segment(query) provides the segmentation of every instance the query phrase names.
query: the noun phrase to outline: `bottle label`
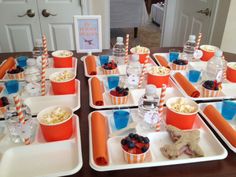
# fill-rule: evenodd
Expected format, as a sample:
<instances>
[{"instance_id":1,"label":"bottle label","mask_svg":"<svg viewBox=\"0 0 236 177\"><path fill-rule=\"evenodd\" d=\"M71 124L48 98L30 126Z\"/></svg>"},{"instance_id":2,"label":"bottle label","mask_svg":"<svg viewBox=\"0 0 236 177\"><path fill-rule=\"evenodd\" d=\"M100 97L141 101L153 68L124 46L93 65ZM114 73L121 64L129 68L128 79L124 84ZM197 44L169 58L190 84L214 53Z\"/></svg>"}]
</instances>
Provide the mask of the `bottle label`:
<instances>
[{"instance_id":1,"label":"bottle label","mask_svg":"<svg viewBox=\"0 0 236 177\"><path fill-rule=\"evenodd\" d=\"M149 124L155 124L159 122L159 120L160 120L158 115L156 111L154 111L150 110L150 111L145 112L144 117L144 121Z\"/></svg>"},{"instance_id":2,"label":"bottle label","mask_svg":"<svg viewBox=\"0 0 236 177\"><path fill-rule=\"evenodd\" d=\"M222 82L223 78L223 71L219 71L216 76L216 81L218 82Z\"/></svg>"},{"instance_id":3,"label":"bottle label","mask_svg":"<svg viewBox=\"0 0 236 177\"><path fill-rule=\"evenodd\" d=\"M128 76L128 84L131 85L138 85L139 80L139 76L135 75L136 74L132 74Z\"/></svg>"},{"instance_id":4,"label":"bottle label","mask_svg":"<svg viewBox=\"0 0 236 177\"><path fill-rule=\"evenodd\" d=\"M199 59L203 56L203 52L200 50L195 50L193 55L195 59Z\"/></svg>"}]
</instances>

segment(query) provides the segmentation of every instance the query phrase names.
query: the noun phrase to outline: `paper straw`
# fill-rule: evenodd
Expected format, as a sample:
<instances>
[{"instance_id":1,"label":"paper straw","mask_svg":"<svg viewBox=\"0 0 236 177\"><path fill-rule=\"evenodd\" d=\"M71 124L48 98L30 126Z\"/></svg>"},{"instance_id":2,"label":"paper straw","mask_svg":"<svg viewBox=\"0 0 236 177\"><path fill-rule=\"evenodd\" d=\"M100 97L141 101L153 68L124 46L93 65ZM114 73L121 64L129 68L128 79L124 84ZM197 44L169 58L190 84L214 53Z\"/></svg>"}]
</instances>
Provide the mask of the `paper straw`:
<instances>
[{"instance_id":1,"label":"paper straw","mask_svg":"<svg viewBox=\"0 0 236 177\"><path fill-rule=\"evenodd\" d=\"M22 111L22 105L18 95L15 95L13 98L15 103L17 114L18 112L18 117L19 121L21 124L25 124L25 117ZM31 144L30 143L30 138L25 138L24 140L24 144L27 145Z\"/></svg>"},{"instance_id":2,"label":"paper straw","mask_svg":"<svg viewBox=\"0 0 236 177\"><path fill-rule=\"evenodd\" d=\"M46 95L46 68L47 60L46 62L47 58L43 53L42 60L42 65L41 80L41 95L44 96Z\"/></svg>"},{"instance_id":3,"label":"paper straw","mask_svg":"<svg viewBox=\"0 0 236 177\"><path fill-rule=\"evenodd\" d=\"M139 79L138 88L141 88L144 78L145 73L146 71L147 65L149 58L147 55L145 62L144 60L144 62L142 70L142 72Z\"/></svg>"},{"instance_id":4,"label":"paper straw","mask_svg":"<svg viewBox=\"0 0 236 177\"><path fill-rule=\"evenodd\" d=\"M199 49L202 36L202 33L199 33L196 45L195 50L198 50Z\"/></svg>"},{"instance_id":5,"label":"paper straw","mask_svg":"<svg viewBox=\"0 0 236 177\"><path fill-rule=\"evenodd\" d=\"M129 34L126 34L126 38L125 51L125 64L129 63L128 62L128 57L129 43Z\"/></svg>"},{"instance_id":6,"label":"paper straw","mask_svg":"<svg viewBox=\"0 0 236 177\"><path fill-rule=\"evenodd\" d=\"M224 63L223 74L223 80L227 79L226 78L227 64L227 62L224 55L223 54L222 59Z\"/></svg>"},{"instance_id":7,"label":"paper straw","mask_svg":"<svg viewBox=\"0 0 236 177\"><path fill-rule=\"evenodd\" d=\"M160 116L161 117L163 113L163 109L165 100L166 90L166 86L164 83L162 86L161 92L160 99L158 107L158 112Z\"/></svg>"},{"instance_id":8,"label":"paper straw","mask_svg":"<svg viewBox=\"0 0 236 177\"><path fill-rule=\"evenodd\" d=\"M47 42L46 35L45 34L42 35L43 49L43 53L47 58L48 54Z\"/></svg>"}]
</instances>

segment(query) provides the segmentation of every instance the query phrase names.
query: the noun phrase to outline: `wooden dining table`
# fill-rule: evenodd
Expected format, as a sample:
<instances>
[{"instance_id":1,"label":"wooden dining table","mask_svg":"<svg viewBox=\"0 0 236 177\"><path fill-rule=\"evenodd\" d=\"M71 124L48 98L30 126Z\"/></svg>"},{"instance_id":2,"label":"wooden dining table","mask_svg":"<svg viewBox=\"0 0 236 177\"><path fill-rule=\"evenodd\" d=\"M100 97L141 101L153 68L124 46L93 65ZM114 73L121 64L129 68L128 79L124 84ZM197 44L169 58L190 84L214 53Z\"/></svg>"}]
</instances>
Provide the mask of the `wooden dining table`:
<instances>
[{"instance_id":1,"label":"wooden dining table","mask_svg":"<svg viewBox=\"0 0 236 177\"><path fill-rule=\"evenodd\" d=\"M80 81L81 85L81 108L74 113L79 116L80 122L81 137L82 151L83 165L81 169L76 173L70 176L77 177L127 177L185 177L236 177L236 154L229 149L226 145L216 133L215 131L211 129L219 140L224 146L228 152L228 155L225 159L221 160L202 162L196 163L175 165L155 167L133 169L125 170L121 170L101 172L96 171L91 168L89 164L89 139L88 114L94 110L89 105L89 99L88 78L85 77L83 63L80 58L86 54L79 54L74 52L74 56L78 58L77 77ZM25 55L31 57L32 54L28 52L19 52L17 53L0 53L0 62L10 56L15 56ZM168 52L170 48L152 48L150 53L161 53ZM228 61L236 61L236 54L224 53L225 57ZM101 54L112 54L112 50L104 50ZM24 160L22 158L22 163ZM101 53L97 54L100 55Z\"/></svg>"}]
</instances>

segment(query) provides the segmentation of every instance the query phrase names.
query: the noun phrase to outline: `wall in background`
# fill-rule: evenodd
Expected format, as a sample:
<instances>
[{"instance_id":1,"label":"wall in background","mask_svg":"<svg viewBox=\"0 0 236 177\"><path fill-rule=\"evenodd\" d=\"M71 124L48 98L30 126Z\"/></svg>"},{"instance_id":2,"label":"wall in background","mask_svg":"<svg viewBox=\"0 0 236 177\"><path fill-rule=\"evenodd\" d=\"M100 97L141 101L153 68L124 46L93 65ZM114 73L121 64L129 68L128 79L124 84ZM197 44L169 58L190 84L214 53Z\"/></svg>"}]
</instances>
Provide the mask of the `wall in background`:
<instances>
[{"instance_id":1,"label":"wall in background","mask_svg":"<svg viewBox=\"0 0 236 177\"><path fill-rule=\"evenodd\" d=\"M235 0L231 0L231 1L230 5L227 19L224 32L222 41L221 45L221 49L224 51L232 53L236 53L236 33L236 2Z\"/></svg>"}]
</instances>

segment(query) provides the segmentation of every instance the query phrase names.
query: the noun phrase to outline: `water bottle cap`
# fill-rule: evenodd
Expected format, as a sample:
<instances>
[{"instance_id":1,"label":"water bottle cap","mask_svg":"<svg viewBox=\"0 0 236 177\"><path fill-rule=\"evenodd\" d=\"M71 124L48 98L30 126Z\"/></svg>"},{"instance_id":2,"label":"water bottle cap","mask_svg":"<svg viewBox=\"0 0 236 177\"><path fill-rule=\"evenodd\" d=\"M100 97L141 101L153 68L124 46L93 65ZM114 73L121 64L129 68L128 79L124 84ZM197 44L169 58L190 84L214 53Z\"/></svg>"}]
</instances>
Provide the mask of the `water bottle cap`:
<instances>
[{"instance_id":1,"label":"water bottle cap","mask_svg":"<svg viewBox=\"0 0 236 177\"><path fill-rule=\"evenodd\" d=\"M215 56L218 57L222 57L223 53L223 51L222 50L218 50L215 52Z\"/></svg>"},{"instance_id":2,"label":"water bottle cap","mask_svg":"<svg viewBox=\"0 0 236 177\"><path fill-rule=\"evenodd\" d=\"M194 35L189 35L189 41L195 42L196 36Z\"/></svg>"},{"instance_id":3,"label":"water bottle cap","mask_svg":"<svg viewBox=\"0 0 236 177\"><path fill-rule=\"evenodd\" d=\"M117 42L119 43L123 43L123 37L117 37Z\"/></svg>"},{"instance_id":4,"label":"water bottle cap","mask_svg":"<svg viewBox=\"0 0 236 177\"><path fill-rule=\"evenodd\" d=\"M34 59L27 59L27 65L30 66L34 66L36 64L36 60Z\"/></svg>"},{"instance_id":5,"label":"water bottle cap","mask_svg":"<svg viewBox=\"0 0 236 177\"><path fill-rule=\"evenodd\" d=\"M36 39L35 42L35 46L37 47L41 47L42 45L42 40L40 39Z\"/></svg>"},{"instance_id":6,"label":"water bottle cap","mask_svg":"<svg viewBox=\"0 0 236 177\"><path fill-rule=\"evenodd\" d=\"M149 96L156 94L156 86L152 84L149 84L146 86L145 93L148 97Z\"/></svg>"},{"instance_id":7,"label":"water bottle cap","mask_svg":"<svg viewBox=\"0 0 236 177\"><path fill-rule=\"evenodd\" d=\"M90 51L86 54L88 55L92 55L92 52Z\"/></svg>"},{"instance_id":8,"label":"water bottle cap","mask_svg":"<svg viewBox=\"0 0 236 177\"><path fill-rule=\"evenodd\" d=\"M139 55L137 54L133 54L131 58L131 61L135 62L139 61Z\"/></svg>"}]
</instances>

